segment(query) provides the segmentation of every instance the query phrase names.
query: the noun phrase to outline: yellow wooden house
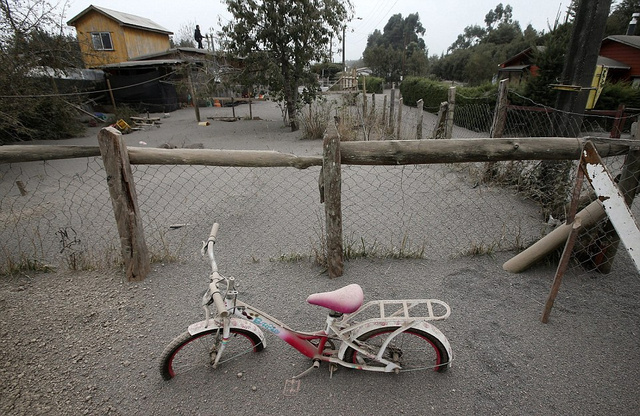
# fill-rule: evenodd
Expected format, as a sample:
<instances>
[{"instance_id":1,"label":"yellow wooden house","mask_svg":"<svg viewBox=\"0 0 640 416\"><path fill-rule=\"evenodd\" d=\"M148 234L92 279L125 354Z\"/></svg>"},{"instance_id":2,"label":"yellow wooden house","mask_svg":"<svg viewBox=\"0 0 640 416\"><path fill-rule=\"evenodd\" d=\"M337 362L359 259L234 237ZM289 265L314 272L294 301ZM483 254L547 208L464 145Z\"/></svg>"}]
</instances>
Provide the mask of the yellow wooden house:
<instances>
[{"instance_id":1,"label":"yellow wooden house","mask_svg":"<svg viewBox=\"0 0 640 416\"><path fill-rule=\"evenodd\" d=\"M174 33L146 18L91 5L66 23L76 28L77 36L86 68L95 68L104 65L124 62L134 60L138 57L170 50L170 43L169 36Z\"/></svg>"}]
</instances>

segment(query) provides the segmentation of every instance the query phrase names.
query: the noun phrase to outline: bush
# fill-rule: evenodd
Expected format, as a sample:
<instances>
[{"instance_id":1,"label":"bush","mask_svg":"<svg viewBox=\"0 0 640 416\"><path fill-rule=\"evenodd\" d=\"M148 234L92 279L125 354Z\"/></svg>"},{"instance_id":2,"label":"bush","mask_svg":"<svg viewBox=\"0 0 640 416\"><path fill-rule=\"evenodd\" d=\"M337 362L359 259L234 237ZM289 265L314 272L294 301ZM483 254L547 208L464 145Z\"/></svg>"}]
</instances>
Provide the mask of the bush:
<instances>
[{"instance_id":1,"label":"bush","mask_svg":"<svg viewBox=\"0 0 640 416\"><path fill-rule=\"evenodd\" d=\"M384 79L382 78L371 76L360 76L358 79L358 86L361 91L363 88L363 79L366 78L366 93L384 93Z\"/></svg>"},{"instance_id":2,"label":"bush","mask_svg":"<svg viewBox=\"0 0 640 416\"><path fill-rule=\"evenodd\" d=\"M400 91L402 95L404 104L410 106L416 106L419 100L423 98L425 111L437 112L441 102L447 101L448 91L448 87L441 83L426 78L412 77L407 77L400 85Z\"/></svg>"},{"instance_id":3,"label":"bush","mask_svg":"<svg viewBox=\"0 0 640 416\"><path fill-rule=\"evenodd\" d=\"M332 105L324 98L322 98L310 103L301 110L299 115L303 134L302 139L319 140L323 139L323 138L328 126L331 113Z\"/></svg>"},{"instance_id":4,"label":"bush","mask_svg":"<svg viewBox=\"0 0 640 416\"><path fill-rule=\"evenodd\" d=\"M417 105L418 100L422 99L424 103L424 110L436 113L439 109L441 103L447 101L449 85L426 78L414 77L407 77L400 86L400 91L404 99L403 101L405 105L413 106ZM497 90L497 86L488 83L483 85L475 87L456 87L456 105L475 104L484 104L495 105Z\"/></svg>"},{"instance_id":5,"label":"bush","mask_svg":"<svg viewBox=\"0 0 640 416\"><path fill-rule=\"evenodd\" d=\"M615 110L622 104L628 107L636 108L640 108L640 89L634 88L628 83L622 82L617 83L606 83L603 88L603 90L596 104L595 109L610 110Z\"/></svg>"}]
</instances>

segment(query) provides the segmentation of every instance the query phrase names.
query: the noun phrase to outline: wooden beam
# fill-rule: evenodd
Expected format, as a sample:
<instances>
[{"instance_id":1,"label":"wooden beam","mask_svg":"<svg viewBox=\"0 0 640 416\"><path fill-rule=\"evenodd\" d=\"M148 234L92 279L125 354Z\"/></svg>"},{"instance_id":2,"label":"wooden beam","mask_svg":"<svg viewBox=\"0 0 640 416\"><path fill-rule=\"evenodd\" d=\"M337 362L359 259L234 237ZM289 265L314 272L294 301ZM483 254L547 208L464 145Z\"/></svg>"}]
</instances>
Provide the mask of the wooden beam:
<instances>
[{"instance_id":1,"label":"wooden beam","mask_svg":"<svg viewBox=\"0 0 640 416\"><path fill-rule=\"evenodd\" d=\"M574 225L566 223L554 229L554 230L525 250L503 264L503 269L508 272L517 273L524 271L556 249L566 242L573 230ZM584 228L588 228L594 225L607 215L598 199L576 214L574 224L579 227Z\"/></svg>"}]
</instances>

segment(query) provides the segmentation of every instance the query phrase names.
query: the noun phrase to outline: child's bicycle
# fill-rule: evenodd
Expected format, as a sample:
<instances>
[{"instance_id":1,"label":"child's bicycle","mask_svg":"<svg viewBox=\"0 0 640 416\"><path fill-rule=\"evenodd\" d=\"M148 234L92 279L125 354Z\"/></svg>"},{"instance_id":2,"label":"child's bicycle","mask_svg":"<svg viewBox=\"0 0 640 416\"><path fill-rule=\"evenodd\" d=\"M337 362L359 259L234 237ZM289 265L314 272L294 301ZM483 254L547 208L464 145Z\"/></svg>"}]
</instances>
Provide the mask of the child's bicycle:
<instances>
[{"instance_id":1,"label":"child's bicycle","mask_svg":"<svg viewBox=\"0 0 640 416\"><path fill-rule=\"evenodd\" d=\"M263 330L269 331L312 360L313 364L309 369L292 378L297 379L328 361L331 374L339 366L363 370L383 372L397 372L430 369L443 373L450 367L453 355L450 345L444 334L428 321L443 320L451 314L447 303L434 299L406 300L381 300L371 301L363 305L363 291L359 285L351 284L335 291L312 294L307 299L308 303L324 307L330 310L323 329L313 332L295 331L279 320L238 299L235 278L221 276L218 271L213 249L219 224L214 223L208 241L203 243L202 254L207 253L210 260L212 270L209 287L202 300L206 315L204 320L190 325L187 331L173 340L162 353L160 368L162 377L166 380L195 368L211 367L216 368L220 364L244 354L263 350L267 346ZM423 313L416 316L410 314L417 311Z\"/></svg>"}]
</instances>

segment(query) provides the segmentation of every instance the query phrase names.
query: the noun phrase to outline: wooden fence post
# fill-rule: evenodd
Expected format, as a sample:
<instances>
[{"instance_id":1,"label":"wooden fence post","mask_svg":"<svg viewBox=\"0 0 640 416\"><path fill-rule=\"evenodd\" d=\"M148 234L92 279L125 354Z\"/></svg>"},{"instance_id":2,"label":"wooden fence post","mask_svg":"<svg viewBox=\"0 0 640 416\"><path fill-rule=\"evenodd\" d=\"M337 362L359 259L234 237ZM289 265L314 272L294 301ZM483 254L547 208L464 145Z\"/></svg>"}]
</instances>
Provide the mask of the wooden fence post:
<instances>
[{"instance_id":1,"label":"wooden fence post","mask_svg":"<svg viewBox=\"0 0 640 416\"><path fill-rule=\"evenodd\" d=\"M432 138L435 139L445 138L446 122L448 103L443 101L440 105L436 122L432 135Z\"/></svg>"},{"instance_id":2,"label":"wooden fence post","mask_svg":"<svg viewBox=\"0 0 640 416\"><path fill-rule=\"evenodd\" d=\"M143 280L150 271L150 263L148 249L145 241L143 228L138 206L137 197L126 145L120 132L114 128L108 127L101 130L98 135L99 146L107 177L107 182L120 238L121 250L126 274L128 281L136 281Z\"/></svg>"},{"instance_id":3,"label":"wooden fence post","mask_svg":"<svg viewBox=\"0 0 640 416\"><path fill-rule=\"evenodd\" d=\"M506 122L508 103L508 89L509 79L504 79L500 81L494 116L490 132L490 137L495 138L499 138L503 137L504 130Z\"/></svg>"},{"instance_id":4,"label":"wooden fence post","mask_svg":"<svg viewBox=\"0 0 640 416\"><path fill-rule=\"evenodd\" d=\"M490 130L490 138L502 138L506 122L508 103L508 87L509 79L504 79L499 82L498 94L492 124ZM490 181L495 176L496 167L495 162L487 162L483 176L483 181L486 182Z\"/></svg>"},{"instance_id":5,"label":"wooden fence post","mask_svg":"<svg viewBox=\"0 0 640 416\"><path fill-rule=\"evenodd\" d=\"M382 124L383 128L387 129L387 96L385 93L383 98L382 117Z\"/></svg>"},{"instance_id":6,"label":"wooden fence post","mask_svg":"<svg viewBox=\"0 0 640 416\"><path fill-rule=\"evenodd\" d=\"M416 136L416 140L422 140L423 122L424 113L423 110L424 103L423 99L419 99L417 103L417 108L418 114L417 119Z\"/></svg>"},{"instance_id":7,"label":"wooden fence post","mask_svg":"<svg viewBox=\"0 0 640 416\"><path fill-rule=\"evenodd\" d=\"M403 98L400 98L398 106L398 111L397 130L396 140L401 140L401 134L402 120Z\"/></svg>"},{"instance_id":8,"label":"wooden fence post","mask_svg":"<svg viewBox=\"0 0 640 416\"><path fill-rule=\"evenodd\" d=\"M363 108L362 106L363 112L363 125L365 121L366 123L367 115L367 98L366 94L363 94Z\"/></svg>"},{"instance_id":9,"label":"wooden fence post","mask_svg":"<svg viewBox=\"0 0 640 416\"><path fill-rule=\"evenodd\" d=\"M395 82L392 86L390 99L389 120L389 128L392 132L393 131L395 130L394 121L395 123L394 117L395 119Z\"/></svg>"},{"instance_id":10,"label":"wooden fence post","mask_svg":"<svg viewBox=\"0 0 640 416\"><path fill-rule=\"evenodd\" d=\"M327 261L329 276L331 278L342 276L344 267L341 200L341 163L340 140L337 135L328 136L324 138L323 147L323 172L326 236Z\"/></svg>"},{"instance_id":11,"label":"wooden fence post","mask_svg":"<svg viewBox=\"0 0 640 416\"><path fill-rule=\"evenodd\" d=\"M612 129L610 133L610 138L620 138L626 120L625 113L625 109L626 109L624 104L620 104L617 111Z\"/></svg>"},{"instance_id":12,"label":"wooden fence post","mask_svg":"<svg viewBox=\"0 0 640 416\"><path fill-rule=\"evenodd\" d=\"M376 98L376 94L372 92L371 97L371 112L374 123L376 119L376 101L375 103Z\"/></svg>"},{"instance_id":13,"label":"wooden fence post","mask_svg":"<svg viewBox=\"0 0 640 416\"><path fill-rule=\"evenodd\" d=\"M455 102L456 91L456 87L450 87L448 93L448 105L447 109L445 139L452 139L452 133L454 124Z\"/></svg>"}]
</instances>

